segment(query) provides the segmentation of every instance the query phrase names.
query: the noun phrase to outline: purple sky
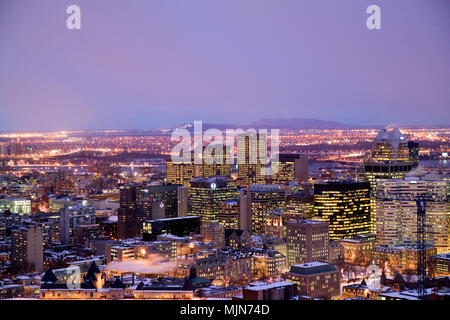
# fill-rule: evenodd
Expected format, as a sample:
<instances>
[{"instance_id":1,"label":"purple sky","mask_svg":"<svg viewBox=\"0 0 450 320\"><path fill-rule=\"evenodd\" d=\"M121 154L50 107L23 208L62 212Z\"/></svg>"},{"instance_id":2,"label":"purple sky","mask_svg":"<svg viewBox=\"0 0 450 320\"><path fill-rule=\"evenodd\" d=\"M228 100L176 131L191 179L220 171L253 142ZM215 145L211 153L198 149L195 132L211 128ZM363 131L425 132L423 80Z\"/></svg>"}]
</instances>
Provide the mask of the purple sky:
<instances>
[{"instance_id":1,"label":"purple sky","mask_svg":"<svg viewBox=\"0 0 450 320\"><path fill-rule=\"evenodd\" d=\"M0 130L101 129L122 129L167 127L195 120L213 123L247 124L262 118L280 118L299 117L338 121L351 124L386 125L391 123L427 125L450 123L450 0L442 0L131 0L0 0ZM71 4L80 5L82 12L82 31L66 30L66 7ZM366 9L369 4L378 4L382 11L382 30L369 31L366 27Z\"/></svg>"}]
</instances>

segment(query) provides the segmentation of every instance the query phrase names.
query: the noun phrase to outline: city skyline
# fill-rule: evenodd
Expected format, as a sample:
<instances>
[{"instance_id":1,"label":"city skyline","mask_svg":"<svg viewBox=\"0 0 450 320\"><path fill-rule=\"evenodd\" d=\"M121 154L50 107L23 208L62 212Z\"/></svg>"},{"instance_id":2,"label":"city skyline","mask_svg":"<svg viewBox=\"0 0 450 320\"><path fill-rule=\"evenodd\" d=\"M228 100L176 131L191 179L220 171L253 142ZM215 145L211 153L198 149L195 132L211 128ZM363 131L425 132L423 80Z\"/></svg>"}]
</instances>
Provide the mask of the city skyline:
<instances>
[{"instance_id":1,"label":"city skyline","mask_svg":"<svg viewBox=\"0 0 450 320\"><path fill-rule=\"evenodd\" d=\"M446 88L450 75L448 34L449 28L448 1L377 1L382 13L382 30L366 29L366 8L372 1L287 1L281 6L273 6L270 1L224 2L197 1L188 3L176 1L170 3L137 1L125 8L118 0L105 3L79 0L77 4L82 9L82 30L69 30L64 26L68 16L65 11L72 1L38 2L28 1L25 7L12 0L0 3L0 37L2 44L0 55L0 109L3 115L0 124L2 131L49 130L154 129L200 120L209 123L249 124L262 118L310 118L345 123L350 125L383 126L391 124L424 126L445 125L450 115L450 94Z\"/></svg>"},{"instance_id":2,"label":"city skyline","mask_svg":"<svg viewBox=\"0 0 450 320\"><path fill-rule=\"evenodd\" d=\"M143 314L161 310L166 318L193 316L213 318L274 317L310 305L320 313L314 301L446 301L450 300L450 65L450 0L230 0L0 0L0 302L29 300L45 302L62 301L129 303L145 300ZM53 312L61 319L69 309ZM386 308L375 308L387 316Z\"/></svg>"}]
</instances>

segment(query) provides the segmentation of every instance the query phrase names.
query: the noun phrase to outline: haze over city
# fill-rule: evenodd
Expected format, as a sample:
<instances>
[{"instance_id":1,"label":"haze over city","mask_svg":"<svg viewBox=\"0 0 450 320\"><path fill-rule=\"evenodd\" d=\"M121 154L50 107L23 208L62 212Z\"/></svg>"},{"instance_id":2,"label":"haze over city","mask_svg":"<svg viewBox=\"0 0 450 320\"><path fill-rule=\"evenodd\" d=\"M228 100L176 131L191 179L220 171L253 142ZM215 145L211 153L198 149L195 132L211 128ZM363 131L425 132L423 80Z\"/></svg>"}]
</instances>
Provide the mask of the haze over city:
<instances>
[{"instance_id":1,"label":"haze over city","mask_svg":"<svg viewBox=\"0 0 450 320\"><path fill-rule=\"evenodd\" d=\"M213 123L249 124L262 118L312 118L354 125L447 125L450 117L450 69L448 32L450 25L450 3L446 0L422 1L376 1L382 9L382 29L373 31L366 28L366 7L374 1L307 1L287 0L281 5L268 1L135 1L126 4L122 1L76 1L82 11L82 30L67 30L65 8L74 1L23 1L3 0L0 4L0 130L141 129L171 127L195 120Z\"/></svg>"}]
</instances>

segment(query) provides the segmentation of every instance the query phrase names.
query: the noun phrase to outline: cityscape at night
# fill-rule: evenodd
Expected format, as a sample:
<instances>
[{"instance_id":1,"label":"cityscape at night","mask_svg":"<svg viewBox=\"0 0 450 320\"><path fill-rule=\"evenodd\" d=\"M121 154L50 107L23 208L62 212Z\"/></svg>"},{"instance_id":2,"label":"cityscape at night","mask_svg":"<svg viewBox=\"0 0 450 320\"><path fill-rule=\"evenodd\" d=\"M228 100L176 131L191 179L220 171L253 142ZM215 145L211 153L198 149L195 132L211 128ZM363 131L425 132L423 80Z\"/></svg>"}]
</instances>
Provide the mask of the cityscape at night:
<instances>
[{"instance_id":1,"label":"cityscape at night","mask_svg":"<svg viewBox=\"0 0 450 320\"><path fill-rule=\"evenodd\" d=\"M317 300L404 301L450 299L450 54L450 5L447 0L405 0L289 1L277 4L272 1L158 1L72 1L0 0L0 300L28 301L33 300L149 301L190 301L175 310L180 317L224 313L232 318L244 314L274 316L269 300L284 300L295 305ZM198 303L219 302L224 308L202 309ZM420 21L420 30L405 25L409 19ZM269 304L250 304L242 301L264 301Z\"/></svg>"}]
</instances>

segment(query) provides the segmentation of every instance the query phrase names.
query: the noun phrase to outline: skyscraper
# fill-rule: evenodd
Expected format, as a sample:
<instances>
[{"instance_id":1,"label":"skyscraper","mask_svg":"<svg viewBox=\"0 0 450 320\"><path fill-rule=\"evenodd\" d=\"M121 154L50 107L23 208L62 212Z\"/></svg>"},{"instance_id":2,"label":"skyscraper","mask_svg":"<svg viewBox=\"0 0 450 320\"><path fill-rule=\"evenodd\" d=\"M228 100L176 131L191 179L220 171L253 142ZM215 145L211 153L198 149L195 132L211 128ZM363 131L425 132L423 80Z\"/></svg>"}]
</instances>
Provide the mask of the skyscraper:
<instances>
[{"instance_id":1,"label":"skyscraper","mask_svg":"<svg viewBox=\"0 0 450 320\"><path fill-rule=\"evenodd\" d=\"M423 175L421 176L407 176L402 179L392 180L380 180L375 183L375 190L380 193L393 194L398 194L405 198L409 198L412 200L380 199L375 199L375 205L374 212L376 220L376 228L377 242L381 245L395 244L400 245L405 243L415 245L417 240L417 206L414 198L422 194L427 194L436 199L436 201L428 201L425 208L426 212L427 241L429 245L434 245L439 253L445 253L450 251L450 203L448 200L450 192L450 182L442 179L436 175Z\"/></svg>"},{"instance_id":2,"label":"skyscraper","mask_svg":"<svg viewBox=\"0 0 450 320\"><path fill-rule=\"evenodd\" d=\"M194 164L193 157L190 163L176 163L171 160L173 159L166 159L166 183L177 184L182 185L188 187L190 182L195 179L194 178L202 176L202 169L201 165Z\"/></svg>"},{"instance_id":3,"label":"skyscraper","mask_svg":"<svg viewBox=\"0 0 450 320\"><path fill-rule=\"evenodd\" d=\"M237 187L234 185L229 183L225 177L217 177L203 178L198 178L192 181L191 181L188 193L188 215L201 216L203 224L207 224L212 221L218 219L220 204L222 201L235 200L237 196Z\"/></svg>"},{"instance_id":4,"label":"skyscraper","mask_svg":"<svg viewBox=\"0 0 450 320\"><path fill-rule=\"evenodd\" d=\"M60 209L60 218L59 225L60 239L61 243L68 244L75 242L75 231L77 226L86 225L92 225L96 223L96 213L93 207L77 205L71 206L66 206Z\"/></svg>"},{"instance_id":5,"label":"skyscraper","mask_svg":"<svg viewBox=\"0 0 450 320\"><path fill-rule=\"evenodd\" d=\"M223 150L221 154L215 154L215 149L214 149L204 157L202 156L202 164L194 164L194 153L191 154L191 159L190 163L177 163L172 161L172 159L166 159L166 181L167 183L183 185L188 187L190 182L191 181L198 177L208 178L214 176L228 176L231 172L231 165L227 160L227 152L230 150L225 146L223 146Z\"/></svg>"},{"instance_id":6,"label":"skyscraper","mask_svg":"<svg viewBox=\"0 0 450 320\"><path fill-rule=\"evenodd\" d=\"M419 147L417 143L413 142L406 142L404 135L396 128L390 131L386 129L381 130L375 138L373 142L370 156L363 161L361 179L371 182L371 189L374 190L374 183L379 180L384 179L398 179L403 177L415 167L418 163L418 159ZM371 222L371 232L376 233L376 228L375 215L372 215ZM372 197L372 210L374 205L374 200Z\"/></svg>"},{"instance_id":7,"label":"skyscraper","mask_svg":"<svg viewBox=\"0 0 450 320\"><path fill-rule=\"evenodd\" d=\"M324 221L319 221L299 219L300 220L287 222L286 226L287 248L287 257L288 267L295 264L317 261L328 262L329 258L329 231L328 222Z\"/></svg>"},{"instance_id":8,"label":"skyscraper","mask_svg":"<svg viewBox=\"0 0 450 320\"><path fill-rule=\"evenodd\" d=\"M277 172L271 175L272 183L286 183L290 181L295 181L299 183L304 182L308 180L308 159L305 155L297 154L279 154L278 168Z\"/></svg>"},{"instance_id":9,"label":"skyscraper","mask_svg":"<svg viewBox=\"0 0 450 320\"><path fill-rule=\"evenodd\" d=\"M266 184L266 176L265 174L266 166L260 162L259 155L266 155L267 153L266 135L262 134L237 134L238 166L237 164L238 172L238 178L243 179L246 187L252 184Z\"/></svg>"},{"instance_id":10,"label":"skyscraper","mask_svg":"<svg viewBox=\"0 0 450 320\"><path fill-rule=\"evenodd\" d=\"M139 235L138 228L138 221L136 203L136 187L132 185L124 185L120 187L120 206L118 210L118 235L119 239L123 239L135 237Z\"/></svg>"},{"instance_id":11,"label":"skyscraper","mask_svg":"<svg viewBox=\"0 0 450 320\"><path fill-rule=\"evenodd\" d=\"M249 193L250 197L251 219L251 234L261 234L265 232L266 219L269 213L269 212L277 210L284 210L285 204L285 194L282 189L275 185L262 185L256 184L250 186Z\"/></svg>"},{"instance_id":12,"label":"skyscraper","mask_svg":"<svg viewBox=\"0 0 450 320\"><path fill-rule=\"evenodd\" d=\"M293 194L286 194L286 204L285 208L286 218L295 220L299 218L303 218L308 219L314 217L314 198L313 194L308 193L301 191Z\"/></svg>"},{"instance_id":13,"label":"skyscraper","mask_svg":"<svg viewBox=\"0 0 450 320\"><path fill-rule=\"evenodd\" d=\"M217 218L219 223L227 229L240 229L240 207L238 199L233 200L228 200L219 202L219 212Z\"/></svg>"},{"instance_id":14,"label":"skyscraper","mask_svg":"<svg viewBox=\"0 0 450 320\"><path fill-rule=\"evenodd\" d=\"M42 229L36 223L30 226L26 226L11 230L11 267L15 270L19 270L27 272L43 272L43 234Z\"/></svg>"},{"instance_id":15,"label":"skyscraper","mask_svg":"<svg viewBox=\"0 0 450 320\"><path fill-rule=\"evenodd\" d=\"M352 180L344 180L340 181L332 181L324 183L319 183L314 185L314 202L316 219L329 222L330 240L338 240L352 237L358 234L369 233L371 230L371 217L370 184L367 182L356 182Z\"/></svg>"}]
</instances>

